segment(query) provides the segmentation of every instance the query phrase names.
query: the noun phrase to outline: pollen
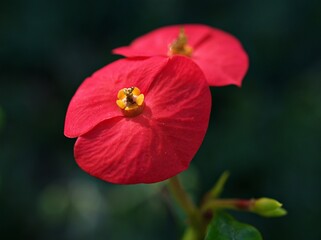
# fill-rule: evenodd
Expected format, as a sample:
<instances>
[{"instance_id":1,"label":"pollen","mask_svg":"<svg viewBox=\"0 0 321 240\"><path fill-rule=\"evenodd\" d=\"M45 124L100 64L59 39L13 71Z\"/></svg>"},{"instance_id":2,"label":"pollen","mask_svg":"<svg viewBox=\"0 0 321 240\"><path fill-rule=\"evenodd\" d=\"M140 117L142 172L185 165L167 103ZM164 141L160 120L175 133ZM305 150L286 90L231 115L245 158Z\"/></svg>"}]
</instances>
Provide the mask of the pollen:
<instances>
[{"instance_id":1,"label":"pollen","mask_svg":"<svg viewBox=\"0 0 321 240\"><path fill-rule=\"evenodd\" d=\"M193 52L193 48L189 45L188 44L188 39L185 33L185 31L183 27L181 27L177 38L169 45L169 49L168 54L169 56L178 55L183 55L189 57L191 57Z\"/></svg>"},{"instance_id":2,"label":"pollen","mask_svg":"<svg viewBox=\"0 0 321 240\"><path fill-rule=\"evenodd\" d=\"M132 87L128 88L124 88L118 91L117 98L116 102L117 106L121 109L125 117L133 117L138 115L143 111L144 105L144 94L141 94L141 90L136 87Z\"/></svg>"}]
</instances>

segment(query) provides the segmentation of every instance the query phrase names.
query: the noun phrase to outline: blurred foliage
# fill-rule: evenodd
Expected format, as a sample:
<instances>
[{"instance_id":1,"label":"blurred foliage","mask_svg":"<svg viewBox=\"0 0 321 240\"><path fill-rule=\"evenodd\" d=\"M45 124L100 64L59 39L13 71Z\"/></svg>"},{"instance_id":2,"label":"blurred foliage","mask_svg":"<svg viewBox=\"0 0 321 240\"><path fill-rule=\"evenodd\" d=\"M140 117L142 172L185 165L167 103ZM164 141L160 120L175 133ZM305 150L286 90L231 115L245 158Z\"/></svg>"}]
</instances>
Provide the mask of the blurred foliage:
<instances>
[{"instance_id":1,"label":"blurred foliage","mask_svg":"<svg viewBox=\"0 0 321 240\"><path fill-rule=\"evenodd\" d=\"M143 0L93 1L13 0L0 2L0 118L0 232L3 239L155 239L178 239L182 226L166 191L161 184L152 185L116 186L97 180L82 172L74 162L72 150L74 141L63 137L64 115L70 99L83 79L104 65L119 58L110 54L112 48L127 44L136 37L158 27L170 24L196 22L218 27L232 33L240 39L250 56L250 69L241 90L233 86L213 89L213 108L210 126L204 143L184 178L186 183L193 182L189 187L197 202L225 169L230 170L231 176L222 197L257 197L268 196L280 200L289 213L284 219L262 219L256 215L235 214L241 221L250 223L257 227L266 239L321 239L319 220L321 216L321 146L321 37L319 33L321 28L320 1L302 1L280 0L263 1L245 0L241 1Z\"/></svg>"},{"instance_id":2,"label":"blurred foliage","mask_svg":"<svg viewBox=\"0 0 321 240\"><path fill-rule=\"evenodd\" d=\"M250 225L239 222L229 215L224 212L218 212L213 218L209 226L207 236L206 234L205 240L263 240L262 236L257 229Z\"/></svg>"}]
</instances>

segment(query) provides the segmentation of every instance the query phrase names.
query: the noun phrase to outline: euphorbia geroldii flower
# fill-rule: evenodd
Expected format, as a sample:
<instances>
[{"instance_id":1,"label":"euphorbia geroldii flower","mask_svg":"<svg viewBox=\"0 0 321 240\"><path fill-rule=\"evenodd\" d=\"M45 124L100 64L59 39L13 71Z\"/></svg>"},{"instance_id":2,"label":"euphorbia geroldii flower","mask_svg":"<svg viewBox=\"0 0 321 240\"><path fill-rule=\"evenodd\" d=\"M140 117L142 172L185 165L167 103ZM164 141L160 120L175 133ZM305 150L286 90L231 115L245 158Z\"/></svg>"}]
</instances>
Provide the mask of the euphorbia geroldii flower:
<instances>
[{"instance_id":1,"label":"euphorbia geroldii flower","mask_svg":"<svg viewBox=\"0 0 321 240\"><path fill-rule=\"evenodd\" d=\"M109 182L122 184L149 183L161 181L171 177L186 169L199 148L202 142L208 126L211 104L210 92L203 73L195 63L182 56L175 56L171 58L158 57L142 59L125 59L119 60L99 70L84 81L75 94L71 101L67 111L64 134L68 137L78 137L75 144L74 153L76 161L81 168L92 175Z\"/></svg>"},{"instance_id":2,"label":"euphorbia geroldii flower","mask_svg":"<svg viewBox=\"0 0 321 240\"><path fill-rule=\"evenodd\" d=\"M117 48L112 51L114 53L130 57L145 56L143 57L156 56L171 56L179 54L189 57L197 63L204 73L210 86L223 86L232 84L240 86L248 68L248 57L241 44L235 37L221 30L204 25L196 24L188 24L184 25L179 25L163 27L155 30L140 37L135 40L128 46Z\"/></svg>"}]
</instances>

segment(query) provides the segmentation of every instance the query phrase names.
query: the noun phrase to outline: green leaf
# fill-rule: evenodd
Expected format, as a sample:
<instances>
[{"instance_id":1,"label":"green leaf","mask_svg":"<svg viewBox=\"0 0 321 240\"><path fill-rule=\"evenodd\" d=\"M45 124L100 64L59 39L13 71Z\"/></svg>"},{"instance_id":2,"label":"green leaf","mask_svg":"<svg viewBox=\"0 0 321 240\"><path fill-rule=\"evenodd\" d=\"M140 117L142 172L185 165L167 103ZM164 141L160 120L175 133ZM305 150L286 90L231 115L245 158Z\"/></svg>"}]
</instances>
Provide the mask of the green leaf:
<instances>
[{"instance_id":1,"label":"green leaf","mask_svg":"<svg viewBox=\"0 0 321 240\"><path fill-rule=\"evenodd\" d=\"M210 193L210 197L213 198L218 198L222 192L225 184L229 177L230 173L227 171L225 171L220 177L213 188L211 189Z\"/></svg>"},{"instance_id":2,"label":"green leaf","mask_svg":"<svg viewBox=\"0 0 321 240\"><path fill-rule=\"evenodd\" d=\"M250 225L246 224L236 221L233 217L226 213L222 212L216 212L214 217L210 223L208 227L208 231L205 240L261 240L263 239L261 235L257 229Z\"/></svg>"}]
</instances>

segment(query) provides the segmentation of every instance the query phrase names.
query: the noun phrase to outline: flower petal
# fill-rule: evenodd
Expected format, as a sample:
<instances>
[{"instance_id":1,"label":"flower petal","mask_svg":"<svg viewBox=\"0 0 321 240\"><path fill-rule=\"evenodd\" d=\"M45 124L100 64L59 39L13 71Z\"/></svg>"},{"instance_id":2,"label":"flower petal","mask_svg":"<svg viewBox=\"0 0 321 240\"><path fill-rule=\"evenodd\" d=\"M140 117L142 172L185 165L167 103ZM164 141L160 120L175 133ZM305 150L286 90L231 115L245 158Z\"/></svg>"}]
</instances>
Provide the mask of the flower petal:
<instances>
[{"instance_id":1,"label":"flower petal","mask_svg":"<svg viewBox=\"0 0 321 240\"><path fill-rule=\"evenodd\" d=\"M230 34L218 29L204 25L196 24L185 24L184 27L186 35L188 39L188 43L193 49L191 59L194 60L203 71L210 86L223 86L232 84L234 85L241 86L244 77L248 69L249 63L248 57L239 40ZM180 25L176 25L174 26L162 27L140 37L135 40L128 46L117 48L113 50L113 53L123 55L127 57L148 56L168 56L168 47L178 35Z\"/></svg>"},{"instance_id":2,"label":"flower petal","mask_svg":"<svg viewBox=\"0 0 321 240\"><path fill-rule=\"evenodd\" d=\"M199 66L203 71L210 86L223 86L233 84L239 86L241 86L244 77L248 69L249 63L248 57L240 42L233 36L227 33L217 29L212 29L211 35L199 45L194 51L192 58Z\"/></svg>"},{"instance_id":3,"label":"flower petal","mask_svg":"<svg viewBox=\"0 0 321 240\"><path fill-rule=\"evenodd\" d=\"M143 59L125 59L119 60L99 70L83 82L76 92L69 105L66 115L64 133L66 137L77 137L89 131L102 121L123 115L116 103L118 91L125 87L130 87L137 83L140 90L145 91L155 76L167 62L167 59L155 57L157 58Z\"/></svg>"},{"instance_id":4,"label":"flower petal","mask_svg":"<svg viewBox=\"0 0 321 240\"><path fill-rule=\"evenodd\" d=\"M142 36L136 39L128 46L121 47L117 48L112 51L115 55L116 54L122 55L127 57L146 56L167 56L170 44L177 38L181 27L183 26L186 34L188 38L188 42L192 47L196 46L209 34L211 30L208 26L197 24L188 24L186 25L176 25L164 27L157 29Z\"/></svg>"},{"instance_id":5,"label":"flower petal","mask_svg":"<svg viewBox=\"0 0 321 240\"><path fill-rule=\"evenodd\" d=\"M122 184L151 183L167 179L185 170L201 145L208 126L211 104L211 95L204 76L200 69L189 59L180 56L171 58L163 69L156 77L145 93L145 108L141 114L132 118L118 117L104 121L86 134L78 138L75 147L75 157L78 164L82 169L92 175L109 182Z\"/></svg>"}]
</instances>

